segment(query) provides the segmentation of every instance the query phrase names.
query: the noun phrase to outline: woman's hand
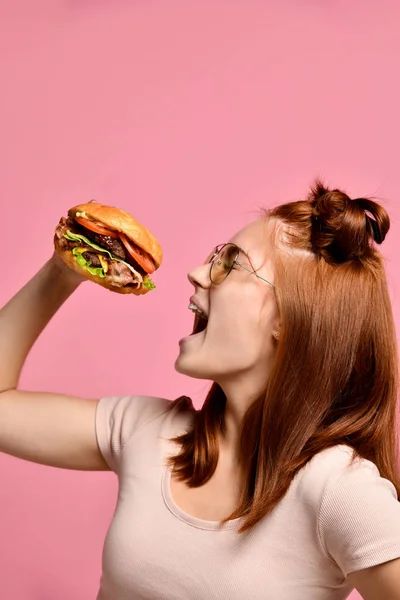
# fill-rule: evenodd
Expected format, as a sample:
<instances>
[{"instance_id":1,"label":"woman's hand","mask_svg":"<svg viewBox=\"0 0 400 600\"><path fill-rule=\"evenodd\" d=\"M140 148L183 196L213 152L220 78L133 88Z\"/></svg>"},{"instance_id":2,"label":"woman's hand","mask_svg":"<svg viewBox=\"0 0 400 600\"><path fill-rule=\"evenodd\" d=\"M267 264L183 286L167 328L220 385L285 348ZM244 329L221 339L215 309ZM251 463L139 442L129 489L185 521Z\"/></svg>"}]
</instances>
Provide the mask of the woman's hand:
<instances>
[{"instance_id":1,"label":"woman's hand","mask_svg":"<svg viewBox=\"0 0 400 600\"><path fill-rule=\"evenodd\" d=\"M52 256L49 262L55 267L56 267L60 274L65 277L67 281L71 281L71 283L79 284L87 280L87 279L67 266L56 251L54 251Z\"/></svg>"}]
</instances>

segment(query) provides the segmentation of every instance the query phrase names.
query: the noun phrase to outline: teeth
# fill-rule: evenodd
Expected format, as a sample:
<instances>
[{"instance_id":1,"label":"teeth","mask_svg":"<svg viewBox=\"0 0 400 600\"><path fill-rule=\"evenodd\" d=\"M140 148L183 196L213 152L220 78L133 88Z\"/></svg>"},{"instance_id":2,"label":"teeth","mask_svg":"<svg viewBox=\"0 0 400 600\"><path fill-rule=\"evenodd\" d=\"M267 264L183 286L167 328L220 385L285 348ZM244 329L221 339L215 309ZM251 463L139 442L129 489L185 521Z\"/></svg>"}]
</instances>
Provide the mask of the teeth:
<instances>
[{"instance_id":1,"label":"teeth","mask_svg":"<svg viewBox=\"0 0 400 600\"><path fill-rule=\"evenodd\" d=\"M204 314L202 310L193 303L190 303L188 307L188 308L194 312L197 312L199 314Z\"/></svg>"}]
</instances>

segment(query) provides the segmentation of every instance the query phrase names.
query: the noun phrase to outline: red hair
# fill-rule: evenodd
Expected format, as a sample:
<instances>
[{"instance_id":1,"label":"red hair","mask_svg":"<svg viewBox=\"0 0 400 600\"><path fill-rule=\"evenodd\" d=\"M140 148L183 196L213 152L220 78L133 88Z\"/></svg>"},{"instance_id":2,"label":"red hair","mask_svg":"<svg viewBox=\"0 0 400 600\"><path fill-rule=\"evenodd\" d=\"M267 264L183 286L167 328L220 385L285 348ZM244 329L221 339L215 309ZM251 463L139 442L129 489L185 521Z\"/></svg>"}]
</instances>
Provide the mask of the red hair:
<instances>
[{"instance_id":1,"label":"red hair","mask_svg":"<svg viewBox=\"0 0 400 600\"><path fill-rule=\"evenodd\" d=\"M241 435L242 494L237 508L227 519L245 517L240 532L248 530L269 513L285 495L295 475L315 455L325 449L342 443L353 448L354 454L374 462L382 476L393 482L400 498L400 482L397 463L396 415L398 379L398 359L395 327L383 259L375 245L383 242L390 226L389 216L384 208L370 199L360 198L352 200L342 191L329 189L317 182L306 199L281 205L264 213L266 217L279 223L274 261L276 299L282 322L279 342L263 396L253 403L244 416ZM214 382L201 410L196 411L191 429L176 439L182 449L169 460L177 476L191 487L201 486L212 477L218 462L218 440L224 430L225 396L219 385ZM283 243L286 251L280 252ZM278 239L278 231L284 236Z\"/></svg>"}]
</instances>

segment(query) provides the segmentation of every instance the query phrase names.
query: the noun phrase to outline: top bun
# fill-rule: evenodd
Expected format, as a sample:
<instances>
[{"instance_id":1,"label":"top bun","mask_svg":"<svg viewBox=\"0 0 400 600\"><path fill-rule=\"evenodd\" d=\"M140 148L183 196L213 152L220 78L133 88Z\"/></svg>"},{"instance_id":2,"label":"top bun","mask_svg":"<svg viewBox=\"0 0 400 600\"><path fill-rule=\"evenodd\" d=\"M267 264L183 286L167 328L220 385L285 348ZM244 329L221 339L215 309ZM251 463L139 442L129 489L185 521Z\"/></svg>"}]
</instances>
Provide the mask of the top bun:
<instances>
[{"instance_id":1,"label":"top bun","mask_svg":"<svg viewBox=\"0 0 400 600\"><path fill-rule=\"evenodd\" d=\"M103 224L110 229L124 234L134 243L150 255L155 263L156 269L160 266L162 259L162 248L156 239L145 226L141 225L133 216L121 209L116 207L101 204L95 201L91 201L71 208L68 212L69 217L74 218L77 212L84 212L89 219Z\"/></svg>"}]
</instances>

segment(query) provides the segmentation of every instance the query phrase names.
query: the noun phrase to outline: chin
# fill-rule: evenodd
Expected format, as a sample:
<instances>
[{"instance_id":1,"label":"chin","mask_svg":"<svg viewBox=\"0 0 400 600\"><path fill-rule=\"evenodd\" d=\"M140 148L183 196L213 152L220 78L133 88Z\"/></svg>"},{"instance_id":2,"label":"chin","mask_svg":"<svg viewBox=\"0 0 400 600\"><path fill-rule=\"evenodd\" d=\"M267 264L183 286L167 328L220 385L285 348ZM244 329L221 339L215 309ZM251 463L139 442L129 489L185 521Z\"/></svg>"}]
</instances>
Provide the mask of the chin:
<instances>
[{"instance_id":1,"label":"chin","mask_svg":"<svg viewBox=\"0 0 400 600\"><path fill-rule=\"evenodd\" d=\"M204 364L203 369L200 364L189 357L180 354L177 358L174 366L176 371L181 374L193 378L199 379L212 380L213 377L209 369Z\"/></svg>"}]
</instances>

